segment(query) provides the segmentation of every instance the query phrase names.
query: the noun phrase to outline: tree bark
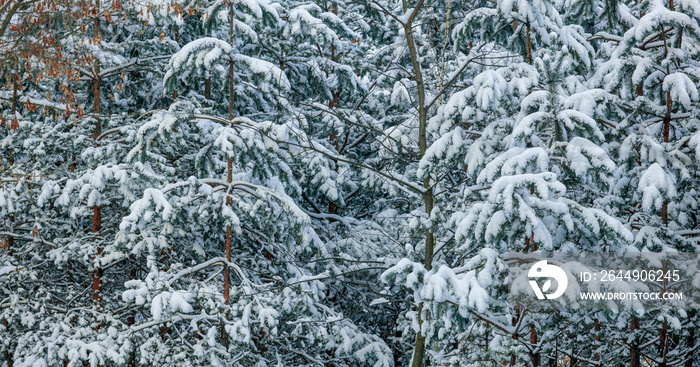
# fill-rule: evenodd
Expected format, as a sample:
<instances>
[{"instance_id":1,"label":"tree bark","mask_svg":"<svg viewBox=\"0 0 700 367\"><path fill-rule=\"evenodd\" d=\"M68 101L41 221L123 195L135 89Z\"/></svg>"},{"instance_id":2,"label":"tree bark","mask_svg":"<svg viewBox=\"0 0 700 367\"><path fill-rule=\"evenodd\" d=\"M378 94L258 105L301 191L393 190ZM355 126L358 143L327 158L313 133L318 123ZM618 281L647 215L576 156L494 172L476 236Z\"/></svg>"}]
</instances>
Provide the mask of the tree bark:
<instances>
[{"instance_id":1,"label":"tree bark","mask_svg":"<svg viewBox=\"0 0 700 367\"><path fill-rule=\"evenodd\" d=\"M137 346L133 344L132 349L129 353L129 355L127 363L127 367L136 367L136 356ZM127 326L135 325L135 318L136 312L134 311L127 319ZM130 272L130 279L132 280L136 279L136 269L132 268Z\"/></svg>"},{"instance_id":2,"label":"tree bark","mask_svg":"<svg viewBox=\"0 0 700 367\"><path fill-rule=\"evenodd\" d=\"M536 330L534 326L530 326L530 343L533 349L530 356L532 365L534 367L539 367L540 363L540 356L538 352L536 352L538 340Z\"/></svg>"},{"instance_id":3,"label":"tree bark","mask_svg":"<svg viewBox=\"0 0 700 367\"><path fill-rule=\"evenodd\" d=\"M230 269L228 265L224 267L224 288L223 292L226 306L230 304ZM225 250L225 256L228 262L232 261L231 260L232 230L229 224L226 229ZM230 184L232 181L232 159L228 157L227 172L227 182ZM231 207L232 203L231 192L229 191L227 192L226 205Z\"/></svg>"},{"instance_id":4,"label":"tree bark","mask_svg":"<svg viewBox=\"0 0 700 367\"><path fill-rule=\"evenodd\" d=\"M413 21L425 2L420 0L414 9L412 14L403 26L410 56L415 80L417 88L418 100L419 136L419 158L422 159L427 149L427 114L425 90L421 67L412 29ZM419 329L416 336L412 361L412 367L419 367L423 365L423 361L425 357L425 337L420 329ZM435 241L434 236L430 228L426 228L425 233L425 247L424 266L428 271L432 269L432 261ZM424 190L422 194L425 211L429 217L434 207L434 197L429 175L423 181L423 186ZM423 321L422 316L423 305L419 303L418 310L418 317L419 327L421 327Z\"/></svg>"},{"instance_id":5,"label":"tree bark","mask_svg":"<svg viewBox=\"0 0 700 367\"><path fill-rule=\"evenodd\" d=\"M693 351L696 343L695 332L696 329L693 324L693 320L695 319L696 313L695 309L688 312L688 318L690 321L690 325L688 335L686 340L687 344L687 350ZM691 352L691 354L687 356L687 359L684 364L684 367L694 367L694 358L695 360L698 352Z\"/></svg>"},{"instance_id":6,"label":"tree bark","mask_svg":"<svg viewBox=\"0 0 700 367\"><path fill-rule=\"evenodd\" d=\"M666 356L667 350L667 345L668 327L666 322L664 321L660 330L659 337L659 353L660 361L658 367L667 367L667 360Z\"/></svg>"},{"instance_id":7,"label":"tree bark","mask_svg":"<svg viewBox=\"0 0 700 367\"><path fill-rule=\"evenodd\" d=\"M100 264L101 248L100 239L100 235L102 219L100 206L94 204L93 208L92 227L92 231L95 236L96 241L98 241L95 256L93 262L94 267L92 277L93 304L97 312L101 312L103 284L102 281L103 271ZM100 68L100 61L95 57L94 64L93 93L93 110L96 115L99 115L101 111L101 98L100 89L101 85ZM100 36L100 20L99 15L100 1L95 1L96 12L98 15L95 19L95 27L94 31L95 37L95 42L99 44ZM93 136L95 141L95 145L99 146L98 138L101 134L101 122L98 116L96 118L94 132ZM101 324L97 323L95 329L96 333L100 329ZM97 366L102 367L99 363Z\"/></svg>"},{"instance_id":8,"label":"tree bark","mask_svg":"<svg viewBox=\"0 0 700 367\"><path fill-rule=\"evenodd\" d=\"M532 59L532 46L530 36L531 38L531 29L529 21L528 21L526 25L526 33L527 41L526 39L527 49L527 56L528 64L532 64L533 60Z\"/></svg>"},{"instance_id":9,"label":"tree bark","mask_svg":"<svg viewBox=\"0 0 700 367\"><path fill-rule=\"evenodd\" d=\"M205 84L204 95L207 100L211 100L211 77L207 77L205 81Z\"/></svg>"},{"instance_id":10,"label":"tree bark","mask_svg":"<svg viewBox=\"0 0 700 367\"><path fill-rule=\"evenodd\" d=\"M93 301L96 308L99 310L102 302L102 271L98 264L101 253L101 247L98 243L96 254L93 262L94 266L92 278ZM100 115L101 107L101 100L100 89L101 85L100 72L100 61L96 58L94 62L94 76L92 81L93 87L93 112ZM93 206L92 229L93 234L98 236L101 228L101 208L97 205ZM95 122L94 134L95 144L99 146L97 139L101 133L101 124L99 118ZM95 28L94 32L96 43L99 39L99 34L100 20L98 15L95 20ZM99 0L95 4L99 14Z\"/></svg>"},{"instance_id":11,"label":"tree bark","mask_svg":"<svg viewBox=\"0 0 700 367\"><path fill-rule=\"evenodd\" d=\"M664 117L663 126L663 141L668 144L670 137L670 125L671 119L672 101L670 93L670 88L666 93L666 98L667 106L666 113Z\"/></svg>"},{"instance_id":12,"label":"tree bark","mask_svg":"<svg viewBox=\"0 0 700 367\"><path fill-rule=\"evenodd\" d=\"M101 253L101 248L98 243L96 254L94 260L93 280L92 284L93 296L93 301L97 309L101 308L102 276L102 271L98 265L99 257ZM100 88L101 84L100 75L100 64L98 59L95 59L94 63L93 92L93 110L95 114L99 114L101 110L101 103ZM101 211L98 205L93 206L92 228L92 232L98 236L101 228ZM101 125L98 119L96 119L93 137L98 145L97 139L101 133ZM95 41L99 39L100 18L96 16L95 23ZM99 1L96 1L96 8L99 13Z\"/></svg>"},{"instance_id":13,"label":"tree bark","mask_svg":"<svg viewBox=\"0 0 700 367\"><path fill-rule=\"evenodd\" d=\"M92 297L94 306L98 311L101 309L102 299L102 270L99 264L99 260L101 253L101 246L98 244L93 263L92 284L92 289L93 295ZM101 214L99 206L93 206L92 231L94 235L99 236L101 225ZM99 241L99 237L95 239Z\"/></svg>"},{"instance_id":14,"label":"tree bark","mask_svg":"<svg viewBox=\"0 0 700 367\"><path fill-rule=\"evenodd\" d=\"M631 367L641 367L641 356L638 347L638 343L639 343L638 339L635 335L630 348ZM634 334L639 327L639 323L638 319L634 316L632 316L630 330Z\"/></svg>"},{"instance_id":15,"label":"tree bark","mask_svg":"<svg viewBox=\"0 0 700 367\"><path fill-rule=\"evenodd\" d=\"M5 352L5 360L8 367L13 367L14 361L12 354L9 350ZM8 329L8 325L9 327L7 320L3 319L2 322L3 325L5 329ZM9 344L12 345L14 344Z\"/></svg>"},{"instance_id":16,"label":"tree bark","mask_svg":"<svg viewBox=\"0 0 700 367\"><path fill-rule=\"evenodd\" d=\"M229 101L228 116L229 120L233 120L234 114L234 69L233 60L229 60ZM227 263L224 269L224 288L223 293L226 306L230 304L230 269ZM225 256L227 261L231 261L232 230L230 224L226 227L225 250ZM229 3L230 43L233 44L233 22L231 21L233 18L233 7L232 3ZM232 158L229 157L227 161L227 181L230 185L232 181ZM229 346L227 332L226 332L224 323L222 323L221 330L222 344L227 347ZM226 205L231 207L232 203L230 188L227 192ZM223 317L228 318L228 312Z\"/></svg>"}]
</instances>

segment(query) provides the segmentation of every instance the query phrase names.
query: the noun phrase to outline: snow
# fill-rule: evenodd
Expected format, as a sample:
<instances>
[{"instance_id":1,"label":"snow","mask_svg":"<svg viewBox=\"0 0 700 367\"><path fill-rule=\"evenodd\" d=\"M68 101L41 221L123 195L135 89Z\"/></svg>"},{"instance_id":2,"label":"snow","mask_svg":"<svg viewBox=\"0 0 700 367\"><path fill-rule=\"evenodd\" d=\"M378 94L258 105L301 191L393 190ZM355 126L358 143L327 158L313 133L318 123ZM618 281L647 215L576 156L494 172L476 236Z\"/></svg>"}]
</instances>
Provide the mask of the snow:
<instances>
[{"instance_id":1,"label":"snow","mask_svg":"<svg viewBox=\"0 0 700 367\"><path fill-rule=\"evenodd\" d=\"M14 365L127 365L135 350L142 365L335 365L391 367L395 359L407 363L417 330L424 334L431 365L476 365L486 360L528 362L528 328L536 329L540 354L578 342L545 322L548 316L529 309L514 326L515 309L507 300L508 290L530 291L526 278L510 287L503 254L517 250L523 258L540 256L539 251L573 254L595 251L693 251L697 237L699 132L698 127L698 0L677 0L672 12L664 0L646 0L636 5L593 2L589 9L574 0L500 0L478 2L479 9L455 7L449 17L444 6L402 9L401 3L285 2L261 0L215 0L191 9L207 19L182 18L191 4L150 0L141 4L125 4L125 12L140 11L141 22L115 14L116 22L102 22L103 42L86 45L78 34L62 43L66 56L84 49L102 63L103 116L60 117L65 106L47 97L48 90L90 112L93 101L87 90L66 90L54 80L38 80L32 69L45 61L32 57L22 64L22 87L14 115L20 117L20 128L0 126L2 161L0 195L0 296L12 353ZM629 327L629 314L560 309L556 323L586 330L596 318L602 325L601 347L576 344L581 356L600 354L603 361L618 359L609 341L619 341ZM675 328L694 322L686 311L651 311L638 319L652 331L665 320ZM417 85L411 61L422 64L428 122L426 130L416 108ZM100 275L106 288L101 305L83 282L61 282L59 292L50 279L85 279ZM419 59L410 60L405 30L379 6L412 23ZM5 118L12 117L12 82L0 84L0 100ZM93 206L101 206L101 231L92 232ZM233 118L228 117L228 78L234 82ZM224 300L222 268L230 270L230 297ZM72 81L88 82L92 65L84 65ZM611 26L602 10L612 4L620 17ZM671 115L671 136L664 143L663 116ZM96 121L104 128L99 144L91 138ZM433 257L426 260L426 238L434 239ZM202 96L206 78L213 84L211 99ZM578 264L561 264L567 273L576 273ZM26 101L41 107L37 112L27 110ZM530 56L524 37L529 25ZM681 342L673 353L687 352ZM55 304L52 294L67 298ZM229 242L231 259L223 257ZM665 206L669 218L659 220Z\"/></svg>"},{"instance_id":2,"label":"snow","mask_svg":"<svg viewBox=\"0 0 700 367\"><path fill-rule=\"evenodd\" d=\"M270 62L240 54L233 55L234 60L240 61L247 65L251 72L262 75L265 81L273 83L285 90L289 90L291 86L284 72L276 66Z\"/></svg>"},{"instance_id":3,"label":"snow","mask_svg":"<svg viewBox=\"0 0 700 367\"><path fill-rule=\"evenodd\" d=\"M174 291L172 292L163 292L153 297L151 305L151 313L155 321L163 320L167 315L176 314L180 312L187 313L193 312L193 308L189 302L193 301L194 297L191 292Z\"/></svg>"},{"instance_id":4,"label":"snow","mask_svg":"<svg viewBox=\"0 0 700 367\"><path fill-rule=\"evenodd\" d=\"M149 291L145 283L140 280L132 280L125 283L126 288L135 288L133 289L128 289L122 293L122 298L125 302L134 301L138 305L145 305L146 301L150 299Z\"/></svg>"},{"instance_id":5,"label":"snow","mask_svg":"<svg viewBox=\"0 0 700 367\"><path fill-rule=\"evenodd\" d=\"M322 20L326 20L332 23L336 20L335 18L323 13L318 5L311 3L303 3L290 10L286 24L284 26L284 36L289 38L294 37L302 37L307 36L313 40L325 46L331 46L335 47L337 52L343 50L343 46L337 33Z\"/></svg>"},{"instance_id":6,"label":"snow","mask_svg":"<svg viewBox=\"0 0 700 367\"><path fill-rule=\"evenodd\" d=\"M13 273L18 272L26 268L21 266L17 266L7 265L5 266L0 267L0 276L7 275Z\"/></svg>"},{"instance_id":7,"label":"snow","mask_svg":"<svg viewBox=\"0 0 700 367\"><path fill-rule=\"evenodd\" d=\"M638 187L638 191L642 192L642 208L648 212L653 208L657 210L661 209L663 201L672 198L676 195L676 190L673 177L666 172L658 163L654 163L645 170L640 179Z\"/></svg>"},{"instance_id":8,"label":"snow","mask_svg":"<svg viewBox=\"0 0 700 367\"><path fill-rule=\"evenodd\" d=\"M543 148L532 148L526 149L519 147L514 147L500 155L487 164L479 174L476 181L479 184L490 183L502 176L510 176L528 173L537 173L549 171L549 155Z\"/></svg>"},{"instance_id":9,"label":"snow","mask_svg":"<svg viewBox=\"0 0 700 367\"><path fill-rule=\"evenodd\" d=\"M398 81L395 82L391 96L391 104L394 106L399 106L403 104L410 103L411 101L410 95L408 90L404 84L404 83L408 81L404 80Z\"/></svg>"},{"instance_id":10,"label":"snow","mask_svg":"<svg viewBox=\"0 0 700 367\"><path fill-rule=\"evenodd\" d=\"M211 69L212 67L212 63L216 60L220 58L222 54L222 50L219 47L215 46L212 50L206 53L202 59L202 60L201 64L197 59L197 64L198 66L202 65L207 69Z\"/></svg>"},{"instance_id":11,"label":"snow","mask_svg":"<svg viewBox=\"0 0 700 367\"><path fill-rule=\"evenodd\" d=\"M179 69L190 62L196 55L195 62L196 66L202 66L203 58L205 56L214 49L218 50L216 56L220 57L224 55L228 55L234 52L234 48L226 42L215 38L205 37L191 42L182 47L178 52L171 57L169 64L172 69ZM210 55L209 62L210 66L212 59ZM203 52L204 56L200 56Z\"/></svg>"},{"instance_id":12,"label":"snow","mask_svg":"<svg viewBox=\"0 0 700 367\"><path fill-rule=\"evenodd\" d=\"M610 159L605 150L585 138L575 137L567 144L567 159L570 161L569 166L577 176L583 178L588 176L590 170L602 170L604 171L599 178L606 182L611 179L608 175L612 174L616 164ZM586 180L586 182L591 182L591 180Z\"/></svg>"},{"instance_id":13,"label":"snow","mask_svg":"<svg viewBox=\"0 0 700 367\"><path fill-rule=\"evenodd\" d=\"M432 171L438 168L437 163L451 162L463 154L463 151L466 144L463 130L459 126L451 131L445 134L428 147L422 159L420 160L418 169L416 173L418 177L425 177Z\"/></svg>"},{"instance_id":14,"label":"snow","mask_svg":"<svg viewBox=\"0 0 700 367\"><path fill-rule=\"evenodd\" d=\"M664 91L670 91L670 95L673 102L679 103L687 110L691 108L691 102L698 102L698 91L694 82L684 73L676 72L678 73L671 73L664 78L662 87Z\"/></svg>"},{"instance_id":15,"label":"snow","mask_svg":"<svg viewBox=\"0 0 700 367\"><path fill-rule=\"evenodd\" d=\"M161 212L160 216L164 221L168 219L172 213L173 208L165 196L160 190L153 188L148 188L144 190L142 198L134 202L130 207L130 214L123 219L120 225L120 231L127 231L130 226L135 226L142 220L152 218L153 213L152 208Z\"/></svg>"},{"instance_id":16,"label":"snow","mask_svg":"<svg viewBox=\"0 0 700 367\"><path fill-rule=\"evenodd\" d=\"M390 301L383 297L382 297L374 299L371 303L370 301L370 306L378 305L382 304L387 303Z\"/></svg>"},{"instance_id":17,"label":"snow","mask_svg":"<svg viewBox=\"0 0 700 367\"><path fill-rule=\"evenodd\" d=\"M157 15L160 22L164 18L172 21L179 26L183 25L183 16L171 10L174 3L186 8L186 3L183 1L149 0L132 3L126 3L124 4L126 8L132 8L139 19L146 22L151 25L157 25L156 17Z\"/></svg>"},{"instance_id":18,"label":"snow","mask_svg":"<svg viewBox=\"0 0 700 367\"><path fill-rule=\"evenodd\" d=\"M22 99L22 102L26 102L30 103L35 106L40 106L59 110L64 111L67 109L66 105L62 103L58 103L50 101L43 99L39 99L28 97ZM0 100L10 101L14 98L12 92L6 91L0 91Z\"/></svg>"},{"instance_id":19,"label":"snow","mask_svg":"<svg viewBox=\"0 0 700 367\"><path fill-rule=\"evenodd\" d=\"M697 19L699 19L700 17L700 3L696 0L680 0L675 2L676 6L678 6L679 10L685 10Z\"/></svg>"},{"instance_id":20,"label":"snow","mask_svg":"<svg viewBox=\"0 0 700 367\"><path fill-rule=\"evenodd\" d=\"M263 12L260 5L258 1L254 0L238 0L234 3L237 5L243 6L247 8L253 16L259 19L263 17Z\"/></svg>"},{"instance_id":21,"label":"snow","mask_svg":"<svg viewBox=\"0 0 700 367\"><path fill-rule=\"evenodd\" d=\"M619 154L621 161L634 159L637 154L642 161L653 163L658 163L661 167L665 167L667 163L666 153L664 147L651 137L647 135L641 135L632 133L621 143Z\"/></svg>"},{"instance_id":22,"label":"snow","mask_svg":"<svg viewBox=\"0 0 700 367\"><path fill-rule=\"evenodd\" d=\"M482 249L477 256L473 257L462 269L455 269L442 265L438 268L427 272L421 264L412 262L407 259L403 259L382 274L382 280L386 282L403 283L409 288L414 290L414 298L416 302L427 301L439 303L450 302L456 304L462 317L466 317L469 309L478 312L485 312L492 300L487 289L505 270L505 265L499 258L497 252L491 249Z\"/></svg>"}]
</instances>

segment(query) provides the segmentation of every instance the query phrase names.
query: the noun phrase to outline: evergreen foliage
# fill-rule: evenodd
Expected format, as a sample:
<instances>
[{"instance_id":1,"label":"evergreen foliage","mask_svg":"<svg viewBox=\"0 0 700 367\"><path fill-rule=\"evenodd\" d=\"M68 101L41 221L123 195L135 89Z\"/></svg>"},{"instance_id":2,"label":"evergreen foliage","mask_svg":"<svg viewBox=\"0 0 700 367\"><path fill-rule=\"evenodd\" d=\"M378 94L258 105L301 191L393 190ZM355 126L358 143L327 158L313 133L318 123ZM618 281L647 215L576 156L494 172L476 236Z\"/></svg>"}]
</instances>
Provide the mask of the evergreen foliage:
<instances>
[{"instance_id":1,"label":"evergreen foliage","mask_svg":"<svg viewBox=\"0 0 700 367\"><path fill-rule=\"evenodd\" d=\"M698 252L700 244L700 8L699 0L475 0L309 0L96 1L0 0L0 367L73 366L471 366L698 366L700 362L700 316L695 309L565 309L549 314L508 302L508 264L514 254L557 253Z\"/></svg>"}]
</instances>

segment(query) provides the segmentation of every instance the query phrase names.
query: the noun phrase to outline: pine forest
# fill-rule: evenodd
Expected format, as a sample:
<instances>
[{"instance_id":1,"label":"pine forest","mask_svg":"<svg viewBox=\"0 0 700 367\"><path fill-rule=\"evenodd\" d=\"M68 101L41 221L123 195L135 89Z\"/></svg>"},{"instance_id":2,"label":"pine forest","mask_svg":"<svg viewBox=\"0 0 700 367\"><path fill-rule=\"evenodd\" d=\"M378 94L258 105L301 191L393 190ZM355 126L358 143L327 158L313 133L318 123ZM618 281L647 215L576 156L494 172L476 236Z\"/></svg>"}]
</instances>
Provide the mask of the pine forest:
<instances>
[{"instance_id":1,"label":"pine forest","mask_svg":"<svg viewBox=\"0 0 700 367\"><path fill-rule=\"evenodd\" d=\"M513 302L513 261L546 253L577 258L593 252L611 260L635 253L699 253L700 237L700 0L0 0L0 367L320 366L423 367L700 367L700 308L698 303L675 307L559 307L543 310ZM686 262L686 285L700 295L700 260Z\"/></svg>"}]
</instances>

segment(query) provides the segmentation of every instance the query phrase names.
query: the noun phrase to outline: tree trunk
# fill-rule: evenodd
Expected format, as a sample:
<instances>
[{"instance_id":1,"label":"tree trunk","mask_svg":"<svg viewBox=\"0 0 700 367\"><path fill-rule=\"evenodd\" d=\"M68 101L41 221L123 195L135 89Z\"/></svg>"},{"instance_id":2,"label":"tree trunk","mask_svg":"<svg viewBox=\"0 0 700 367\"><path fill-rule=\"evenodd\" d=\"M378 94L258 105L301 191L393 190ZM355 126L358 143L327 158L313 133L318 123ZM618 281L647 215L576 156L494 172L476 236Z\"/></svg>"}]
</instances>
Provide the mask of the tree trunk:
<instances>
[{"instance_id":1,"label":"tree trunk","mask_svg":"<svg viewBox=\"0 0 700 367\"><path fill-rule=\"evenodd\" d=\"M92 287L93 295L93 303L97 312L101 312L102 302L102 281L103 271L100 264L101 248L100 239L101 221L101 206L93 205L92 231L98 242L95 257L93 261ZM94 104L93 109L95 114L99 115L101 111L101 98L100 89L101 85L100 68L100 61L96 58L94 64L93 93ZM101 120L96 115L94 134L93 134L96 146L99 146L98 138L101 134ZM100 33L100 19L98 14L95 19L95 41L99 47ZM96 13L99 14L100 1L96 0L95 4L96 8ZM98 322L95 329L96 333L102 325ZM97 367L102 367L99 363Z\"/></svg>"},{"instance_id":2,"label":"tree trunk","mask_svg":"<svg viewBox=\"0 0 700 367\"><path fill-rule=\"evenodd\" d=\"M660 361L658 367L667 367L667 360L666 356L667 350L667 338L668 330L667 323L668 322L664 321L661 328L659 335L659 355Z\"/></svg>"},{"instance_id":3,"label":"tree trunk","mask_svg":"<svg viewBox=\"0 0 700 367\"><path fill-rule=\"evenodd\" d=\"M631 367L641 367L641 356L638 347L638 339L635 335L630 348ZM632 316L630 330L634 334L639 327L639 323L638 319L634 316Z\"/></svg>"},{"instance_id":4,"label":"tree trunk","mask_svg":"<svg viewBox=\"0 0 700 367\"><path fill-rule=\"evenodd\" d=\"M672 105L672 101L670 93L670 88L666 93L667 107L663 122L663 141L668 144L670 137L670 127L671 117Z\"/></svg>"},{"instance_id":5,"label":"tree trunk","mask_svg":"<svg viewBox=\"0 0 700 367\"><path fill-rule=\"evenodd\" d=\"M12 117L11 126L13 125L16 118L16 114L18 97L18 90L20 87L19 72L15 72L13 79L13 92L12 113ZM8 234L7 241L5 247L8 256L12 256L14 249L14 236ZM8 160L10 165L14 165L14 160L11 151ZM9 219L10 223L14 223L14 216L9 214ZM10 224L9 232L14 232L14 225Z\"/></svg>"},{"instance_id":6,"label":"tree trunk","mask_svg":"<svg viewBox=\"0 0 700 367\"><path fill-rule=\"evenodd\" d=\"M12 256L14 247L14 238L12 235L8 235L7 238L6 248L7 254L8 256ZM10 227L9 229L11 232L14 231L14 226L13 221L14 223L14 217L13 215L9 215Z\"/></svg>"},{"instance_id":7,"label":"tree trunk","mask_svg":"<svg viewBox=\"0 0 700 367\"><path fill-rule=\"evenodd\" d=\"M425 338L420 330L419 330L416 337L414 345L414 351L411 363L412 367L419 367L423 365L423 361L425 356ZM422 314L423 304L421 303L418 307L418 315L419 329L422 323L422 319L421 314Z\"/></svg>"},{"instance_id":8,"label":"tree trunk","mask_svg":"<svg viewBox=\"0 0 700 367\"><path fill-rule=\"evenodd\" d=\"M204 95L207 100L211 100L211 77L207 77L205 81L205 84Z\"/></svg>"},{"instance_id":9,"label":"tree trunk","mask_svg":"<svg viewBox=\"0 0 700 367\"><path fill-rule=\"evenodd\" d=\"M511 321L511 325L515 327L516 327L513 333L512 338L513 340L517 342L518 338L518 325L520 317L520 310L518 306L514 307L515 316ZM514 367L516 363L516 357L514 353L510 353L510 361L509 365L510 367Z\"/></svg>"},{"instance_id":10,"label":"tree trunk","mask_svg":"<svg viewBox=\"0 0 700 367\"><path fill-rule=\"evenodd\" d=\"M99 267L99 257L101 253L101 248L98 243L96 254L93 262L95 267L92 277L93 299L95 306L98 310L101 306L102 296L102 271ZM101 108L101 102L100 89L101 85L100 72L100 64L98 59L95 59L94 65L93 90L93 97L94 101L93 110L95 114L100 114ZM98 205L93 206L92 231L98 237L101 227L101 210ZM94 132L93 136L95 140L95 144L99 146L97 139L101 133L101 124L99 118L97 118L95 124ZM99 40L99 33L100 21L98 16L95 20L95 39ZM99 2L96 2L96 6L99 13Z\"/></svg>"},{"instance_id":11,"label":"tree trunk","mask_svg":"<svg viewBox=\"0 0 700 367\"><path fill-rule=\"evenodd\" d=\"M532 59L532 53L531 34L531 29L529 21L526 25L526 33L527 41L526 39L527 49L527 60L529 64L532 64L533 60Z\"/></svg>"},{"instance_id":12,"label":"tree trunk","mask_svg":"<svg viewBox=\"0 0 700 367\"><path fill-rule=\"evenodd\" d=\"M98 313L101 308L102 300L102 270L99 264L99 260L101 253L101 248L98 244L93 263L94 268L92 275L92 281L93 303ZM95 236L99 236L101 225L101 214L99 206L93 206L92 231ZM99 241L99 237L95 239Z\"/></svg>"},{"instance_id":13,"label":"tree trunk","mask_svg":"<svg viewBox=\"0 0 700 367\"><path fill-rule=\"evenodd\" d=\"M97 309L101 308L102 276L102 271L98 265L101 248L98 243L96 254L93 262L95 267L93 271L93 280L92 284L93 296L93 301ZM93 110L95 114L99 114L101 101L100 92L100 87L101 81L99 76L100 70L100 63L96 58L94 68L95 75L93 79L93 91L94 103ZM93 206L92 231L98 237L101 227L101 211L98 205ZM93 137L98 145L97 139L101 133L101 125L99 119L96 119ZM98 17L95 21L95 33L97 38L99 31L99 26L100 22Z\"/></svg>"},{"instance_id":14,"label":"tree trunk","mask_svg":"<svg viewBox=\"0 0 700 367\"><path fill-rule=\"evenodd\" d=\"M131 352L130 350L127 363L127 367L136 367L136 354L137 348L135 344L133 344ZM135 324L135 318L136 312L134 311L127 319L127 326L131 326ZM136 279L136 269L132 268L130 272L130 279L132 280Z\"/></svg>"},{"instance_id":15,"label":"tree trunk","mask_svg":"<svg viewBox=\"0 0 700 367\"><path fill-rule=\"evenodd\" d=\"M5 359L7 366L8 367L13 367L14 361L12 354L9 350L5 352ZM8 329L8 325L9 327L7 320L3 319L2 322L3 325L5 329Z\"/></svg>"},{"instance_id":16,"label":"tree trunk","mask_svg":"<svg viewBox=\"0 0 700 367\"><path fill-rule=\"evenodd\" d=\"M229 60L229 100L228 117L231 122L234 117L234 69L233 60ZM227 263L224 267L224 288L223 293L226 306L230 304L230 269ZM231 260L232 229L229 224L226 229L225 250L225 257L229 263ZM232 158L229 157L227 163L227 181L230 185L232 181ZM229 345L227 332L226 332L224 323L222 323L221 328L222 343L226 348ZM230 188L227 192L226 205L231 207L232 203ZM229 30L230 34L230 43L233 44L233 24L231 21ZM232 3L229 3L229 19L233 19L233 7ZM228 312L223 317L228 318Z\"/></svg>"},{"instance_id":17,"label":"tree trunk","mask_svg":"<svg viewBox=\"0 0 700 367\"><path fill-rule=\"evenodd\" d=\"M532 365L534 367L539 367L540 363L540 357L539 352L536 352L537 347L538 348L537 344L538 342L536 330L534 326L530 326L530 343L533 349L530 356Z\"/></svg>"},{"instance_id":18,"label":"tree trunk","mask_svg":"<svg viewBox=\"0 0 700 367\"><path fill-rule=\"evenodd\" d=\"M234 105L234 64L232 58L229 62L229 110L228 108L229 116L230 121L233 119ZM229 27L229 43L233 46L233 41L234 33L233 24L234 23L230 22ZM232 3L229 3L229 19L233 19L234 14L233 7Z\"/></svg>"},{"instance_id":19,"label":"tree trunk","mask_svg":"<svg viewBox=\"0 0 700 367\"><path fill-rule=\"evenodd\" d=\"M595 338L595 346L597 350L600 346L601 337L600 336L600 323L598 319L596 318L594 322ZM600 354L596 350L595 357L595 361L600 361Z\"/></svg>"},{"instance_id":20,"label":"tree trunk","mask_svg":"<svg viewBox=\"0 0 700 367\"><path fill-rule=\"evenodd\" d=\"M696 310L692 310L688 312L688 318L690 321L690 325L687 338L687 350L693 351L695 347L696 341L695 326L693 325L693 321L696 315ZM694 358L695 360L698 352L691 352L691 354L687 356L687 359L684 364L684 367L694 367Z\"/></svg>"},{"instance_id":21,"label":"tree trunk","mask_svg":"<svg viewBox=\"0 0 700 367\"><path fill-rule=\"evenodd\" d=\"M338 106L339 100L340 90L332 91L332 99L329 103L329 109L332 109ZM336 139L336 135L333 133L331 133L329 138L331 145L335 148L337 153L341 154L338 143ZM333 202L329 200L328 209L328 214L337 214L337 205ZM334 171L338 173L338 162L334 158ZM330 218L328 220L330 224L337 220ZM336 9L337 12L337 6Z\"/></svg>"},{"instance_id":22,"label":"tree trunk","mask_svg":"<svg viewBox=\"0 0 700 367\"><path fill-rule=\"evenodd\" d=\"M230 269L228 265L224 267L224 288L223 292L226 306L230 304ZM231 260L232 230L230 224L226 229L225 252L225 256L228 262L232 261ZM228 158L227 171L227 182L230 184L232 181L232 158ZM232 203L231 193L229 190L226 200L226 205L231 207Z\"/></svg>"},{"instance_id":23,"label":"tree trunk","mask_svg":"<svg viewBox=\"0 0 700 367\"><path fill-rule=\"evenodd\" d=\"M427 114L425 88L421 67L412 29L413 20L416 17L410 17L408 21L403 25L410 56L418 93L419 140L419 159L422 159L427 149ZM425 355L425 337L419 328L416 336L412 363L412 367L418 367L422 366ZM425 247L424 266L428 271L432 269L432 262L435 240L432 232L430 228L426 228L425 233ZM434 197L429 175L423 181L423 186L424 190L422 195L426 213L430 216L434 206ZM419 327L421 327L423 306L419 303L418 310L418 317ZM419 12L424 2L421 0L413 11L415 15Z\"/></svg>"}]
</instances>

